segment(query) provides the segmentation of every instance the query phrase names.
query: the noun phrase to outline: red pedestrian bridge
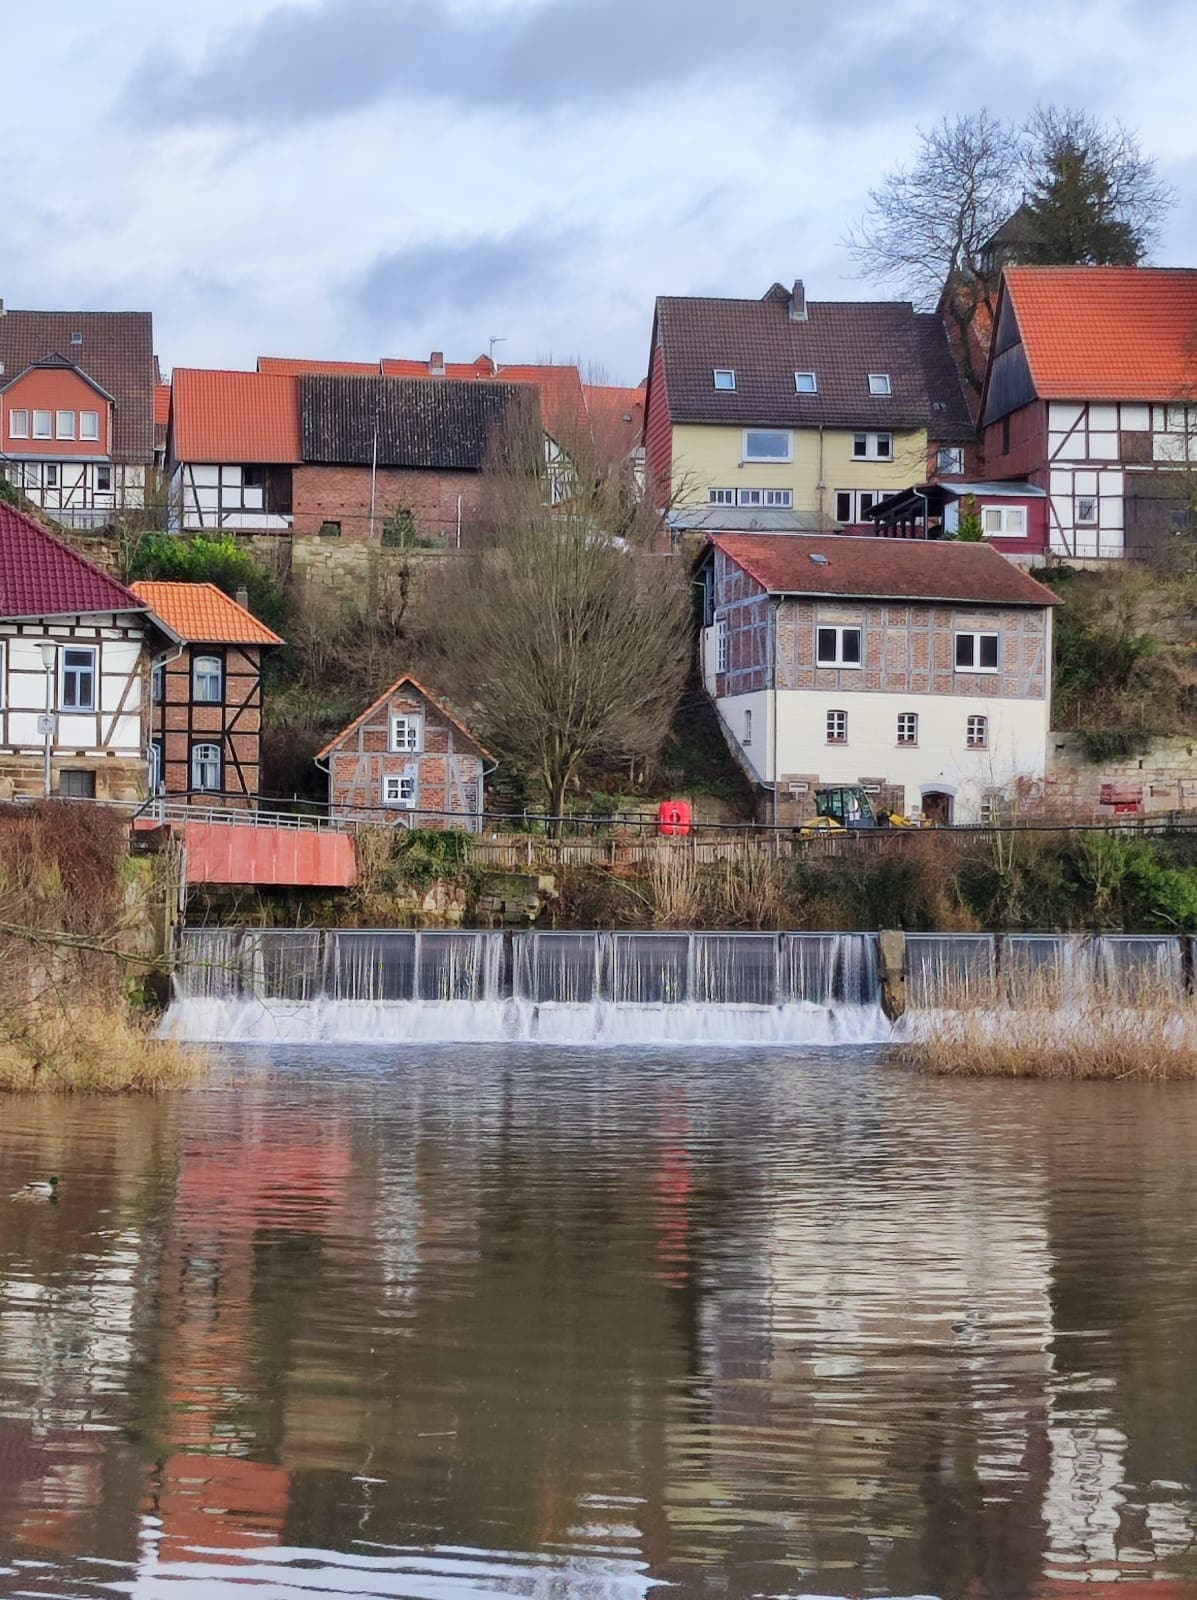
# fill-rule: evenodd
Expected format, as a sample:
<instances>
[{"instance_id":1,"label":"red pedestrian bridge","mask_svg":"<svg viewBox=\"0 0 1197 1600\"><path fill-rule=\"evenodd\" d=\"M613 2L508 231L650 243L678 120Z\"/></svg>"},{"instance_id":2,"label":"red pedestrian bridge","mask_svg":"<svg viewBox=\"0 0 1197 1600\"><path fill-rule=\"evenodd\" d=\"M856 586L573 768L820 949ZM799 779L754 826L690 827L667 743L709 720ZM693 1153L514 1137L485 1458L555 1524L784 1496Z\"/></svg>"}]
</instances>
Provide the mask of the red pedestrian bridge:
<instances>
[{"instance_id":1,"label":"red pedestrian bridge","mask_svg":"<svg viewBox=\"0 0 1197 1600\"><path fill-rule=\"evenodd\" d=\"M352 825L331 824L326 820L258 810L213 809L159 803L133 819L134 832L163 831L181 843L184 851L184 879L186 884L256 888L349 888L356 880L356 861Z\"/></svg>"}]
</instances>

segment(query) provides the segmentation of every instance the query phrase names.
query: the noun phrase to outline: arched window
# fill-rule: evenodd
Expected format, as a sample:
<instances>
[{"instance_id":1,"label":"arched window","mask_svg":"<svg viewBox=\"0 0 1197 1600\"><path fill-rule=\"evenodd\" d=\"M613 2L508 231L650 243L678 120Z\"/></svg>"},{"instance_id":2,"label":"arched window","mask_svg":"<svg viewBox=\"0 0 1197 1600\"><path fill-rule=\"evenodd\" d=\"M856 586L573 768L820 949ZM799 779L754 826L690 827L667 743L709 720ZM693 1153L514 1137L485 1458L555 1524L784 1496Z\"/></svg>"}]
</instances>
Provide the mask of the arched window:
<instances>
[{"instance_id":1,"label":"arched window","mask_svg":"<svg viewBox=\"0 0 1197 1600\"><path fill-rule=\"evenodd\" d=\"M214 743L202 743L193 745L191 756L191 786L193 790L205 792L220 792L223 786L223 764L221 747Z\"/></svg>"},{"instance_id":2,"label":"arched window","mask_svg":"<svg viewBox=\"0 0 1197 1600\"><path fill-rule=\"evenodd\" d=\"M192 694L194 702L205 703L219 703L223 696L223 678L222 663L219 657L210 655L194 657L192 671Z\"/></svg>"}]
</instances>

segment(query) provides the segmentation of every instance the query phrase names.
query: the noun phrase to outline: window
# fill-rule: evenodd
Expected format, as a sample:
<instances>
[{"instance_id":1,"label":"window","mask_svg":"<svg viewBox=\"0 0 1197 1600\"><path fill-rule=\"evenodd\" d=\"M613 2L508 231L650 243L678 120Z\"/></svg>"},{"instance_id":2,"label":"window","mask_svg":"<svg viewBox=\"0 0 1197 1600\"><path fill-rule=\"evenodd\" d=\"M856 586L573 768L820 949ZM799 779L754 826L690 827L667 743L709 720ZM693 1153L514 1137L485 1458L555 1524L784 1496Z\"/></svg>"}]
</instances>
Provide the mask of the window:
<instances>
[{"instance_id":1,"label":"window","mask_svg":"<svg viewBox=\"0 0 1197 1600\"><path fill-rule=\"evenodd\" d=\"M153 704L162 704L165 700L165 665L161 662L155 662L151 670L151 695Z\"/></svg>"},{"instance_id":2,"label":"window","mask_svg":"<svg viewBox=\"0 0 1197 1600\"><path fill-rule=\"evenodd\" d=\"M956 670L984 672L996 672L998 667L998 635L994 632L970 632L956 632L955 639L955 662Z\"/></svg>"},{"instance_id":3,"label":"window","mask_svg":"<svg viewBox=\"0 0 1197 1600\"><path fill-rule=\"evenodd\" d=\"M982 530L985 536L1026 537L1026 509L1021 506L1006 506L984 505L981 510Z\"/></svg>"},{"instance_id":4,"label":"window","mask_svg":"<svg viewBox=\"0 0 1197 1600\"><path fill-rule=\"evenodd\" d=\"M56 414L56 437L60 439L73 440L76 435L76 415L74 411L59 410Z\"/></svg>"},{"instance_id":5,"label":"window","mask_svg":"<svg viewBox=\"0 0 1197 1600\"><path fill-rule=\"evenodd\" d=\"M48 410L35 409L32 414L33 420L33 438L50 439L52 435L52 413Z\"/></svg>"},{"instance_id":6,"label":"window","mask_svg":"<svg viewBox=\"0 0 1197 1600\"><path fill-rule=\"evenodd\" d=\"M73 346L81 346L83 342L83 336L81 331L73 331L70 336L70 344Z\"/></svg>"},{"instance_id":7,"label":"window","mask_svg":"<svg viewBox=\"0 0 1197 1600\"><path fill-rule=\"evenodd\" d=\"M29 438L29 413L27 409L15 409L9 412L9 438Z\"/></svg>"},{"instance_id":8,"label":"window","mask_svg":"<svg viewBox=\"0 0 1197 1600\"><path fill-rule=\"evenodd\" d=\"M849 491L836 491L836 521L842 523L849 523L855 521L854 508L855 503L853 492Z\"/></svg>"},{"instance_id":9,"label":"window","mask_svg":"<svg viewBox=\"0 0 1197 1600\"><path fill-rule=\"evenodd\" d=\"M337 538L341 537L342 527L340 521L325 520L321 523L317 536L324 538Z\"/></svg>"},{"instance_id":10,"label":"window","mask_svg":"<svg viewBox=\"0 0 1197 1600\"><path fill-rule=\"evenodd\" d=\"M222 751L220 745L213 743L202 743L192 746L191 767L191 786L193 790L211 793L219 793L222 789Z\"/></svg>"},{"instance_id":11,"label":"window","mask_svg":"<svg viewBox=\"0 0 1197 1600\"><path fill-rule=\"evenodd\" d=\"M751 745L752 739L752 710L746 710L744 714L744 734L742 742L745 747Z\"/></svg>"},{"instance_id":12,"label":"window","mask_svg":"<svg viewBox=\"0 0 1197 1600\"><path fill-rule=\"evenodd\" d=\"M0 709L2 709L5 703L5 690L6 686L5 673L5 647L3 641L0 639Z\"/></svg>"},{"instance_id":13,"label":"window","mask_svg":"<svg viewBox=\"0 0 1197 1600\"><path fill-rule=\"evenodd\" d=\"M861 629L857 627L821 626L816 629L816 665L823 667L859 667L861 663Z\"/></svg>"},{"instance_id":14,"label":"window","mask_svg":"<svg viewBox=\"0 0 1197 1600\"><path fill-rule=\"evenodd\" d=\"M983 749L987 748L988 720L987 716L981 715L971 715L967 718L966 729L966 745L968 749Z\"/></svg>"},{"instance_id":15,"label":"window","mask_svg":"<svg viewBox=\"0 0 1197 1600\"><path fill-rule=\"evenodd\" d=\"M1095 496L1078 496L1076 500L1075 520L1076 524L1095 524L1097 520L1097 500Z\"/></svg>"},{"instance_id":16,"label":"window","mask_svg":"<svg viewBox=\"0 0 1197 1600\"><path fill-rule=\"evenodd\" d=\"M831 710L826 713L826 737L828 743L837 744L847 744L847 712L842 710Z\"/></svg>"},{"instance_id":17,"label":"window","mask_svg":"<svg viewBox=\"0 0 1197 1600\"><path fill-rule=\"evenodd\" d=\"M918 715L914 713L899 713L897 719L897 745L902 746L912 746L918 743Z\"/></svg>"},{"instance_id":18,"label":"window","mask_svg":"<svg viewBox=\"0 0 1197 1600\"><path fill-rule=\"evenodd\" d=\"M60 704L63 710L74 711L94 711L96 707L96 649L92 647L64 647L60 652Z\"/></svg>"},{"instance_id":19,"label":"window","mask_svg":"<svg viewBox=\"0 0 1197 1600\"><path fill-rule=\"evenodd\" d=\"M937 450L936 457L936 471L941 475L952 475L964 473L964 451L962 447L945 447Z\"/></svg>"},{"instance_id":20,"label":"window","mask_svg":"<svg viewBox=\"0 0 1197 1600\"><path fill-rule=\"evenodd\" d=\"M93 769L68 769L60 770L58 778L58 793L62 797L94 799L96 794L96 776Z\"/></svg>"},{"instance_id":21,"label":"window","mask_svg":"<svg viewBox=\"0 0 1197 1600\"><path fill-rule=\"evenodd\" d=\"M414 808L416 801L416 780L414 776L395 774L385 774L383 778L383 803L387 805Z\"/></svg>"},{"instance_id":22,"label":"window","mask_svg":"<svg viewBox=\"0 0 1197 1600\"><path fill-rule=\"evenodd\" d=\"M854 435L853 440L852 455L854 459L869 460L892 460L892 434L888 433L861 432Z\"/></svg>"},{"instance_id":23,"label":"window","mask_svg":"<svg viewBox=\"0 0 1197 1600\"><path fill-rule=\"evenodd\" d=\"M48 462L42 464L42 486L46 488L57 488L59 484L59 464Z\"/></svg>"},{"instance_id":24,"label":"window","mask_svg":"<svg viewBox=\"0 0 1197 1600\"><path fill-rule=\"evenodd\" d=\"M713 385L716 391L734 391L736 387L736 377L734 369L713 369Z\"/></svg>"},{"instance_id":25,"label":"window","mask_svg":"<svg viewBox=\"0 0 1197 1600\"><path fill-rule=\"evenodd\" d=\"M421 734L421 718L414 715L400 715L392 717L390 749L395 752L418 752L422 749Z\"/></svg>"},{"instance_id":26,"label":"window","mask_svg":"<svg viewBox=\"0 0 1197 1600\"><path fill-rule=\"evenodd\" d=\"M86 410L79 413L79 437L84 440L97 440L99 436L99 412Z\"/></svg>"},{"instance_id":27,"label":"window","mask_svg":"<svg viewBox=\"0 0 1197 1600\"><path fill-rule=\"evenodd\" d=\"M761 430L745 430L743 438L743 456L746 461L789 461L792 457L792 436L788 430Z\"/></svg>"},{"instance_id":28,"label":"window","mask_svg":"<svg viewBox=\"0 0 1197 1600\"><path fill-rule=\"evenodd\" d=\"M223 696L223 675L221 658L211 655L202 655L194 657L192 667L192 699L198 703L219 703Z\"/></svg>"},{"instance_id":29,"label":"window","mask_svg":"<svg viewBox=\"0 0 1197 1600\"><path fill-rule=\"evenodd\" d=\"M731 488L709 488L708 493L708 503L713 505L734 506L736 502L736 491Z\"/></svg>"},{"instance_id":30,"label":"window","mask_svg":"<svg viewBox=\"0 0 1197 1600\"><path fill-rule=\"evenodd\" d=\"M795 389L798 394L817 394L817 375L814 371L795 372Z\"/></svg>"},{"instance_id":31,"label":"window","mask_svg":"<svg viewBox=\"0 0 1197 1600\"><path fill-rule=\"evenodd\" d=\"M752 506L778 508L790 508L793 502L793 491L789 489L741 489L736 492L736 503L741 506Z\"/></svg>"},{"instance_id":32,"label":"window","mask_svg":"<svg viewBox=\"0 0 1197 1600\"><path fill-rule=\"evenodd\" d=\"M891 381L889 373L869 373L868 378L869 395L882 397L891 395Z\"/></svg>"},{"instance_id":33,"label":"window","mask_svg":"<svg viewBox=\"0 0 1197 1600\"><path fill-rule=\"evenodd\" d=\"M1008 455L1010 451L1010 419L1008 415L1002 418L1001 429L1001 454Z\"/></svg>"},{"instance_id":34,"label":"window","mask_svg":"<svg viewBox=\"0 0 1197 1600\"><path fill-rule=\"evenodd\" d=\"M716 621L716 672L725 673L728 669L729 650L728 635L728 625L726 619L721 618Z\"/></svg>"},{"instance_id":35,"label":"window","mask_svg":"<svg viewBox=\"0 0 1197 1600\"><path fill-rule=\"evenodd\" d=\"M263 484L264 478L263 467L254 465L246 465L242 471L242 486L249 488L260 488Z\"/></svg>"},{"instance_id":36,"label":"window","mask_svg":"<svg viewBox=\"0 0 1197 1600\"><path fill-rule=\"evenodd\" d=\"M106 464L98 464L95 469L95 487L97 492L106 493L111 492L112 486L112 474L111 467Z\"/></svg>"}]
</instances>

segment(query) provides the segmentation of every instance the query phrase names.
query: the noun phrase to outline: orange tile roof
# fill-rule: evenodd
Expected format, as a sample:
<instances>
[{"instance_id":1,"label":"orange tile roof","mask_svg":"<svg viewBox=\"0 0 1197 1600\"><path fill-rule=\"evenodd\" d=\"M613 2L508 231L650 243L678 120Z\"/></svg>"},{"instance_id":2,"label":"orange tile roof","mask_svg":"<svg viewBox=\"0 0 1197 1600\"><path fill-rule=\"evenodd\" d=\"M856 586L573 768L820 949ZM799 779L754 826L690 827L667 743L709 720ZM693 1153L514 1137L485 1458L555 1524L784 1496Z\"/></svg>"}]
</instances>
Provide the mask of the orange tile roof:
<instances>
[{"instance_id":1,"label":"orange tile roof","mask_svg":"<svg viewBox=\"0 0 1197 1600\"><path fill-rule=\"evenodd\" d=\"M1010 267L1004 272L1004 289L1014 310L1037 395L1044 399L1160 401L1193 396L1197 386L1197 270L1124 267Z\"/></svg>"},{"instance_id":2,"label":"orange tile roof","mask_svg":"<svg viewBox=\"0 0 1197 1600\"><path fill-rule=\"evenodd\" d=\"M175 370L172 377L173 456L179 461L197 463L298 464L301 460L295 376L283 374L185 368Z\"/></svg>"},{"instance_id":3,"label":"orange tile roof","mask_svg":"<svg viewBox=\"0 0 1197 1600\"><path fill-rule=\"evenodd\" d=\"M495 375L493 366L488 357L480 355L473 363L446 362L443 376L450 379L466 380L491 377ZM392 377L434 377L427 361L403 358L383 358L381 362L382 375ZM439 371L435 376L440 377Z\"/></svg>"},{"instance_id":4,"label":"orange tile roof","mask_svg":"<svg viewBox=\"0 0 1197 1600\"><path fill-rule=\"evenodd\" d=\"M578 367L572 364L531 364L527 365L501 365L495 375L498 380L507 383L525 383L537 386L540 395L541 413L545 431L551 434L560 431L566 432L584 423L586 412L586 403Z\"/></svg>"},{"instance_id":5,"label":"orange tile roof","mask_svg":"<svg viewBox=\"0 0 1197 1600\"><path fill-rule=\"evenodd\" d=\"M260 356L257 361L257 373L291 376L314 374L375 376L379 375L381 365L377 362L361 362Z\"/></svg>"},{"instance_id":6,"label":"orange tile roof","mask_svg":"<svg viewBox=\"0 0 1197 1600\"><path fill-rule=\"evenodd\" d=\"M171 398L171 384L162 382L156 382L154 388L154 422L156 427L164 427L168 424Z\"/></svg>"},{"instance_id":7,"label":"orange tile roof","mask_svg":"<svg viewBox=\"0 0 1197 1600\"><path fill-rule=\"evenodd\" d=\"M148 580L131 584L132 591L181 638L188 642L219 644L281 645L284 641L243 607L211 583L202 583Z\"/></svg>"},{"instance_id":8,"label":"orange tile roof","mask_svg":"<svg viewBox=\"0 0 1197 1600\"><path fill-rule=\"evenodd\" d=\"M639 446L642 440L646 390L646 382L635 388L607 385L584 384L586 405L596 443L605 452L627 454Z\"/></svg>"}]
</instances>

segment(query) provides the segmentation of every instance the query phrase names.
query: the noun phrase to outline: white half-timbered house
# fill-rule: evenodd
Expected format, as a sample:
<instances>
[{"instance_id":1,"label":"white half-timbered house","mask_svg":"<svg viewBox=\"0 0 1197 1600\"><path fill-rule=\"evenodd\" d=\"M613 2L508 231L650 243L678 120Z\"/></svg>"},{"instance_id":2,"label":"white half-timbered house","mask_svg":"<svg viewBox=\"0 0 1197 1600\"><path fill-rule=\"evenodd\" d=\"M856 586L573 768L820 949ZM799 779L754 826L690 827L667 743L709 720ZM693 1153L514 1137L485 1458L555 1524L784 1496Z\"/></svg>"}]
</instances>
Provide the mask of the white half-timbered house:
<instances>
[{"instance_id":1,"label":"white half-timbered house","mask_svg":"<svg viewBox=\"0 0 1197 1600\"><path fill-rule=\"evenodd\" d=\"M148 684L151 662L179 643L150 612L144 602L30 517L0 501L0 798L33 797L46 794L110 800L138 800L148 793Z\"/></svg>"}]
</instances>

